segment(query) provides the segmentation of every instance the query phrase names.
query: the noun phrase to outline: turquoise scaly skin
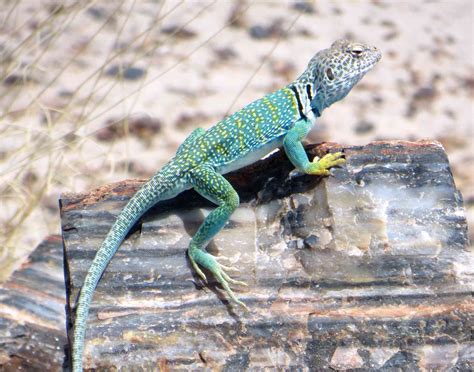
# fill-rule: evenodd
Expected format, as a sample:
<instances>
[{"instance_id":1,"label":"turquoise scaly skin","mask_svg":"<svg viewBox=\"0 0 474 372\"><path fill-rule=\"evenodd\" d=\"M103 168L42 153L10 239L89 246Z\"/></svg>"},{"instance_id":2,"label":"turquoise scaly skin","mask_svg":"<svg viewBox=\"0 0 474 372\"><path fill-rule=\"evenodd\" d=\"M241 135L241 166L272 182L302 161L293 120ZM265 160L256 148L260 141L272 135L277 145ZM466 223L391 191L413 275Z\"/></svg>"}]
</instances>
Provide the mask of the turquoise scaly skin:
<instances>
[{"instance_id":1,"label":"turquoise scaly skin","mask_svg":"<svg viewBox=\"0 0 474 372\"><path fill-rule=\"evenodd\" d=\"M206 131L200 128L195 129L179 148L175 156L135 194L121 212L99 249L86 276L76 307L72 356L73 372L81 371L85 332L88 314L94 291L103 272L128 232L143 214L158 201L172 198L186 189L193 188L204 197L216 204L217 208L208 215L190 242L188 252L191 263L200 277L206 281L206 277L201 268L207 269L221 285L234 303L246 307L233 293L230 284L246 284L230 278L226 272L230 269L217 262L205 249L210 240L222 229L239 203L239 196L222 174L241 168L256 161L278 147L283 146L288 157L295 167L308 174L319 175L329 175L329 168L345 163L341 153L326 154L323 158L308 159L301 142L325 108L345 97L356 83L381 59L381 53L374 47L339 39L327 49L320 51L312 58L303 74L287 86L248 105Z\"/></svg>"}]
</instances>

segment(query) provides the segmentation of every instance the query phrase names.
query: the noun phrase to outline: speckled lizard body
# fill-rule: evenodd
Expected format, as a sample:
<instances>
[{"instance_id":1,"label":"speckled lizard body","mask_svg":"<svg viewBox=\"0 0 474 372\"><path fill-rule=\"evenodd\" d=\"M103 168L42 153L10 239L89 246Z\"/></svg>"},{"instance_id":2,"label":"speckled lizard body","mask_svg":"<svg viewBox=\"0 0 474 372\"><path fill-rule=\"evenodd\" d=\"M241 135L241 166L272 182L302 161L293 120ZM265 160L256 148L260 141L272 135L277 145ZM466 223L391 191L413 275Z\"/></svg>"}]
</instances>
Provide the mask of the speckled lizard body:
<instances>
[{"instance_id":1,"label":"speckled lizard body","mask_svg":"<svg viewBox=\"0 0 474 372\"><path fill-rule=\"evenodd\" d=\"M325 108L346 96L352 88L381 58L381 53L374 47L339 39L329 48L319 52L312 58L303 74L290 84L250 104L218 123L207 131L199 128L193 131L178 149L176 155L133 196L118 216L98 251L85 278L76 308L72 357L73 371L81 371L85 332L88 314L94 291L103 272L126 235L142 215L158 201L172 198L186 189L193 188L200 194L217 205L204 221L189 243L188 254L193 267L202 279L207 279L201 268L207 269L223 287L233 302L246 307L234 294L228 284L244 284L229 277L226 272L228 268L219 263L205 249L210 240L221 230L239 204L239 195L222 175L256 161L276 148L282 146L293 165L304 173L316 175L329 175L329 168L344 163L341 153L328 154L322 158L308 159L301 142Z\"/></svg>"}]
</instances>

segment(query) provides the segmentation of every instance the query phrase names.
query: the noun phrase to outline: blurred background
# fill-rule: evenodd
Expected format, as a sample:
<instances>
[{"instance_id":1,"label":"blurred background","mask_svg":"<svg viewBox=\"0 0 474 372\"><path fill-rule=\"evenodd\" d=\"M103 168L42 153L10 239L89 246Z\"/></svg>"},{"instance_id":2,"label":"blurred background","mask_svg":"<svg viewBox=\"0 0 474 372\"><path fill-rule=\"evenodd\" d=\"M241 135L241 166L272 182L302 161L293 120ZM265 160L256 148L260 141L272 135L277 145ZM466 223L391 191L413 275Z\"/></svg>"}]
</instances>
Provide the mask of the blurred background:
<instances>
[{"instance_id":1,"label":"blurred background","mask_svg":"<svg viewBox=\"0 0 474 372\"><path fill-rule=\"evenodd\" d=\"M347 38L375 45L384 52L382 60L343 101L326 110L307 140L311 142L333 141L349 145L362 145L374 140L407 140L430 139L441 141L448 154L457 186L462 191L470 227L474 225L474 28L474 2L470 0L432 1L197 1L68 1L0 0L0 282L49 234L61 232L58 200L61 193L87 191L104 184L129 178L148 178L173 155L179 145L195 127L206 128L255 99L288 83L300 74L313 54L339 38Z\"/></svg>"}]
</instances>

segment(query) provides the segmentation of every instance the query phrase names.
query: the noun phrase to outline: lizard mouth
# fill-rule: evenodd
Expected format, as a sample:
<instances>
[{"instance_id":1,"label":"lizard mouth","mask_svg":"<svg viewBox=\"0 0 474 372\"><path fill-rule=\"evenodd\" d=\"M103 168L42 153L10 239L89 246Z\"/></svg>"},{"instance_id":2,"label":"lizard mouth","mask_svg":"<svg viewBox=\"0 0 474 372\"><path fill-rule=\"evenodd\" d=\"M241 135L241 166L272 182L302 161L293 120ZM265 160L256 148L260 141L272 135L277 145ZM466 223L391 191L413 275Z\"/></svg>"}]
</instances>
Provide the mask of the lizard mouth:
<instances>
[{"instance_id":1,"label":"lizard mouth","mask_svg":"<svg viewBox=\"0 0 474 372\"><path fill-rule=\"evenodd\" d=\"M359 74L363 75L373 68L380 60L382 56L381 52L377 50L376 51L371 60L364 66L362 66L359 70Z\"/></svg>"}]
</instances>

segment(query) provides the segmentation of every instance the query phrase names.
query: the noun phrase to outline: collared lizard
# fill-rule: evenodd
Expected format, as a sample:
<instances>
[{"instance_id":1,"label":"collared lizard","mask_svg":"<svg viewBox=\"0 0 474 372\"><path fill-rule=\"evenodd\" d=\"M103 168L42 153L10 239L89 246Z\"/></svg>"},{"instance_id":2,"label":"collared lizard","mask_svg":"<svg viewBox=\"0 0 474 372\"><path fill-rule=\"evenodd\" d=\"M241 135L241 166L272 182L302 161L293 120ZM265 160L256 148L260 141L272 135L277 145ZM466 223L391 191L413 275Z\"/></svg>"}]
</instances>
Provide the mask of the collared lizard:
<instances>
[{"instance_id":1,"label":"collared lizard","mask_svg":"<svg viewBox=\"0 0 474 372\"><path fill-rule=\"evenodd\" d=\"M340 152L327 154L320 159L309 160L301 142L325 108L345 97L353 87L381 58L381 53L377 48L345 40L338 40L327 49L321 50L310 61L305 71L292 83L250 104L206 130L199 128L194 130L178 149L175 156L145 184L130 200L118 216L99 249L90 267L81 290L76 309L72 355L73 371L82 371L82 361L87 318L94 291L102 274L126 235L143 214L159 201L172 198L183 191L192 188L218 206L206 218L189 243L188 254L193 267L199 276L206 282L206 276L201 268L208 270L217 280L234 303L246 307L233 293L230 284L245 284L231 278L226 272L229 268L221 264L205 250L208 243L224 226L239 203L239 195L222 175L255 162L273 150L282 146L293 165L303 173L315 175L329 175L329 168L346 162Z\"/></svg>"}]
</instances>

